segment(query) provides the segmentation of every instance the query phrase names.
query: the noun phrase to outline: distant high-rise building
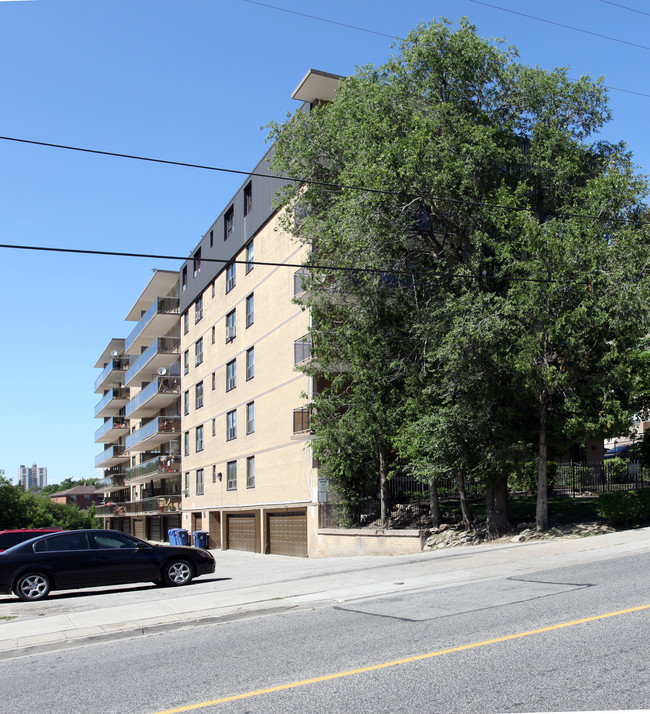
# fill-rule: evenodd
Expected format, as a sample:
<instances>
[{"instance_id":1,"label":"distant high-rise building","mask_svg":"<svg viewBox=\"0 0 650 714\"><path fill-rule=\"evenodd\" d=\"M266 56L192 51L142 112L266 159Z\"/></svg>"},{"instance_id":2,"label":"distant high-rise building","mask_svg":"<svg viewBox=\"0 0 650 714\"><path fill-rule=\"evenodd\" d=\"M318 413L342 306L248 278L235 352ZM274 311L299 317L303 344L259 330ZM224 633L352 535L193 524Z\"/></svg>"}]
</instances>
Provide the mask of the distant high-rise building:
<instances>
[{"instance_id":1,"label":"distant high-rise building","mask_svg":"<svg viewBox=\"0 0 650 714\"><path fill-rule=\"evenodd\" d=\"M43 489L47 484L47 468L43 467L39 467L34 463L30 468L23 465L19 466L19 481L22 485L25 491L34 488Z\"/></svg>"}]
</instances>

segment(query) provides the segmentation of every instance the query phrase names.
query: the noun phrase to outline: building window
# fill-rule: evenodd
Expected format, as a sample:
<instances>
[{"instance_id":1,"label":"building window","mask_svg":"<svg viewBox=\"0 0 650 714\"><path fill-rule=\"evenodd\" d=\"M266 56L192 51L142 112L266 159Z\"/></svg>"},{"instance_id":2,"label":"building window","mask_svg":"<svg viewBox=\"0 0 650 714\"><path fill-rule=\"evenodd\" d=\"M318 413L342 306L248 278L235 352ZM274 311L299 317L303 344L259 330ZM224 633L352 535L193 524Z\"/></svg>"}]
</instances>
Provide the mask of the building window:
<instances>
[{"instance_id":1,"label":"building window","mask_svg":"<svg viewBox=\"0 0 650 714\"><path fill-rule=\"evenodd\" d=\"M227 490L237 490L237 461L227 462Z\"/></svg>"},{"instance_id":2,"label":"building window","mask_svg":"<svg viewBox=\"0 0 650 714\"><path fill-rule=\"evenodd\" d=\"M247 274L253 269L254 265L254 243L251 241L246 247L246 272Z\"/></svg>"},{"instance_id":3,"label":"building window","mask_svg":"<svg viewBox=\"0 0 650 714\"><path fill-rule=\"evenodd\" d=\"M186 375L189 373L189 350L184 351L183 359L183 363L184 365L183 370L183 374Z\"/></svg>"},{"instance_id":4,"label":"building window","mask_svg":"<svg viewBox=\"0 0 650 714\"><path fill-rule=\"evenodd\" d=\"M184 475L184 488L185 496L189 496L190 479L190 475L187 471Z\"/></svg>"},{"instance_id":5,"label":"building window","mask_svg":"<svg viewBox=\"0 0 650 714\"><path fill-rule=\"evenodd\" d=\"M243 214L245 218L250 212L252 208L252 182L249 182L244 188L243 196L244 200L243 207Z\"/></svg>"},{"instance_id":6,"label":"building window","mask_svg":"<svg viewBox=\"0 0 650 714\"><path fill-rule=\"evenodd\" d=\"M203 316L203 299L202 295L197 298L195 305L195 324L201 320Z\"/></svg>"},{"instance_id":7,"label":"building window","mask_svg":"<svg viewBox=\"0 0 650 714\"><path fill-rule=\"evenodd\" d=\"M247 457L246 472L246 484L247 488L255 488L255 456Z\"/></svg>"},{"instance_id":8,"label":"building window","mask_svg":"<svg viewBox=\"0 0 650 714\"><path fill-rule=\"evenodd\" d=\"M226 240L232 235L234 227L234 211L232 205L224 215L224 240Z\"/></svg>"},{"instance_id":9,"label":"building window","mask_svg":"<svg viewBox=\"0 0 650 714\"><path fill-rule=\"evenodd\" d=\"M216 473L216 465L213 465L212 468L212 483L216 483L217 479Z\"/></svg>"},{"instance_id":10,"label":"building window","mask_svg":"<svg viewBox=\"0 0 650 714\"><path fill-rule=\"evenodd\" d=\"M247 328L254 323L254 294L250 294L246 299L246 326Z\"/></svg>"},{"instance_id":11,"label":"building window","mask_svg":"<svg viewBox=\"0 0 650 714\"><path fill-rule=\"evenodd\" d=\"M246 433L249 434L254 433L255 429L255 407L254 402L251 402L246 405Z\"/></svg>"},{"instance_id":12,"label":"building window","mask_svg":"<svg viewBox=\"0 0 650 714\"><path fill-rule=\"evenodd\" d=\"M236 310L233 310L226 315L226 343L230 342L235 338L236 334Z\"/></svg>"},{"instance_id":13,"label":"building window","mask_svg":"<svg viewBox=\"0 0 650 714\"><path fill-rule=\"evenodd\" d=\"M213 392L216 388L216 372L213 372L211 376L211 388Z\"/></svg>"},{"instance_id":14,"label":"building window","mask_svg":"<svg viewBox=\"0 0 650 714\"><path fill-rule=\"evenodd\" d=\"M215 296L215 280L213 280L211 284L211 297L214 298Z\"/></svg>"},{"instance_id":15,"label":"building window","mask_svg":"<svg viewBox=\"0 0 650 714\"><path fill-rule=\"evenodd\" d=\"M295 365L303 363L311 358L311 339L309 335L307 335L300 338L294 342L294 363Z\"/></svg>"},{"instance_id":16,"label":"building window","mask_svg":"<svg viewBox=\"0 0 650 714\"><path fill-rule=\"evenodd\" d=\"M184 392L184 415L188 415L190 410L190 405L189 390Z\"/></svg>"},{"instance_id":17,"label":"building window","mask_svg":"<svg viewBox=\"0 0 650 714\"><path fill-rule=\"evenodd\" d=\"M196 427L195 440L196 452L202 451L204 447L203 434L203 425L201 425Z\"/></svg>"},{"instance_id":18,"label":"building window","mask_svg":"<svg viewBox=\"0 0 650 714\"><path fill-rule=\"evenodd\" d=\"M226 391L230 391L236 387L236 360L232 360L231 362L227 363L226 368Z\"/></svg>"},{"instance_id":19,"label":"building window","mask_svg":"<svg viewBox=\"0 0 650 714\"><path fill-rule=\"evenodd\" d=\"M185 432L184 435L184 454L185 456L189 456L190 452L190 436L189 432Z\"/></svg>"},{"instance_id":20,"label":"building window","mask_svg":"<svg viewBox=\"0 0 650 714\"><path fill-rule=\"evenodd\" d=\"M226 267L226 275L225 292L228 293L235 287L236 283L236 266L233 262Z\"/></svg>"},{"instance_id":21,"label":"building window","mask_svg":"<svg viewBox=\"0 0 650 714\"><path fill-rule=\"evenodd\" d=\"M204 469L196 469L196 495L204 495Z\"/></svg>"},{"instance_id":22,"label":"building window","mask_svg":"<svg viewBox=\"0 0 650 714\"><path fill-rule=\"evenodd\" d=\"M216 418L213 418L212 421L212 435L213 437L216 436Z\"/></svg>"},{"instance_id":23,"label":"building window","mask_svg":"<svg viewBox=\"0 0 650 714\"><path fill-rule=\"evenodd\" d=\"M209 243L210 247L213 247L214 238L213 229L211 229L210 232L209 239Z\"/></svg>"},{"instance_id":24,"label":"building window","mask_svg":"<svg viewBox=\"0 0 650 714\"><path fill-rule=\"evenodd\" d=\"M198 409L203 406L203 381L196 384L195 391L195 408Z\"/></svg>"},{"instance_id":25,"label":"building window","mask_svg":"<svg viewBox=\"0 0 650 714\"><path fill-rule=\"evenodd\" d=\"M215 344L216 336L216 326L213 325L211 329L211 340L212 344Z\"/></svg>"},{"instance_id":26,"label":"building window","mask_svg":"<svg viewBox=\"0 0 650 714\"><path fill-rule=\"evenodd\" d=\"M227 441L237 439L237 414L236 409L226 413L227 426L226 439Z\"/></svg>"},{"instance_id":27,"label":"building window","mask_svg":"<svg viewBox=\"0 0 650 714\"><path fill-rule=\"evenodd\" d=\"M308 433L311 429L310 421L311 423L311 410L307 407L302 407L293 410L293 434Z\"/></svg>"},{"instance_id":28,"label":"building window","mask_svg":"<svg viewBox=\"0 0 650 714\"><path fill-rule=\"evenodd\" d=\"M187 334L189 330L189 313L187 310L183 315L183 334Z\"/></svg>"},{"instance_id":29,"label":"building window","mask_svg":"<svg viewBox=\"0 0 650 714\"><path fill-rule=\"evenodd\" d=\"M203 361L203 338L199 338L195 344L195 366L200 365Z\"/></svg>"},{"instance_id":30,"label":"building window","mask_svg":"<svg viewBox=\"0 0 650 714\"><path fill-rule=\"evenodd\" d=\"M254 376L254 347L252 347L247 350L246 355L246 380L251 380Z\"/></svg>"},{"instance_id":31,"label":"building window","mask_svg":"<svg viewBox=\"0 0 650 714\"><path fill-rule=\"evenodd\" d=\"M196 277L201 269L201 250L200 248L193 254L193 276Z\"/></svg>"},{"instance_id":32,"label":"building window","mask_svg":"<svg viewBox=\"0 0 650 714\"><path fill-rule=\"evenodd\" d=\"M181 276L182 291L185 291L187 287L187 266L182 267Z\"/></svg>"}]
</instances>

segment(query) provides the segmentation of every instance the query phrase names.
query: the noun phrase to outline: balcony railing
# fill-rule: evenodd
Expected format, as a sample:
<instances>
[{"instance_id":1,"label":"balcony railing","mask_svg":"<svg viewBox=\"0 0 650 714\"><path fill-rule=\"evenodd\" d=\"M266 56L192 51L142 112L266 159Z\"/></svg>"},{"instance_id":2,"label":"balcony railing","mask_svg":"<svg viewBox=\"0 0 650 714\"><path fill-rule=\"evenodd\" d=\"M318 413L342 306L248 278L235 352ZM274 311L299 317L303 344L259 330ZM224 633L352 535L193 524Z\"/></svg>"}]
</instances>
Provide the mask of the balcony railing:
<instances>
[{"instance_id":1,"label":"balcony railing","mask_svg":"<svg viewBox=\"0 0 650 714\"><path fill-rule=\"evenodd\" d=\"M156 378L132 399L125 407L125 414L127 417L132 415L140 408L156 396L161 394L176 395L180 394L180 382L178 378L165 376Z\"/></svg>"},{"instance_id":2,"label":"balcony railing","mask_svg":"<svg viewBox=\"0 0 650 714\"><path fill-rule=\"evenodd\" d=\"M98 468L106 467L122 461L127 461L129 457L125 452L125 446L121 444L117 444L109 447L96 457L95 462L95 467Z\"/></svg>"},{"instance_id":3,"label":"balcony railing","mask_svg":"<svg viewBox=\"0 0 650 714\"><path fill-rule=\"evenodd\" d=\"M164 454L155 457L135 466L128 467L126 470L126 482L136 481L148 477L164 476L179 473L181 468L181 457L177 454Z\"/></svg>"},{"instance_id":4,"label":"balcony railing","mask_svg":"<svg viewBox=\"0 0 650 714\"><path fill-rule=\"evenodd\" d=\"M130 393L128 388L118 387L109 390L95 407L95 417L101 416L100 414L112 401L116 401L116 408L124 406L129 399L129 395ZM122 404L117 404L118 401Z\"/></svg>"},{"instance_id":5,"label":"balcony railing","mask_svg":"<svg viewBox=\"0 0 650 714\"><path fill-rule=\"evenodd\" d=\"M181 509L181 496L178 494L165 494L140 500L125 502L107 503L103 505L97 506L95 512L97 516L122 516L142 514L149 514L169 512L179 512Z\"/></svg>"},{"instance_id":6,"label":"balcony railing","mask_svg":"<svg viewBox=\"0 0 650 714\"><path fill-rule=\"evenodd\" d=\"M129 360L126 356L121 358L113 358L104 368L95 382L95 391L99 390L101 386L109 377L113 372L117 372L121 374L127 370L129 366Z\"/></svg>"},{"instance_id":7,"label":"balcony railing","mask_svg":"<svg viewBox=\"0 0 650 714\"><path fill-rule=\"evenodd\" d=\"M166 439L171 439L173 435L180 435L180 417L156 417L132 433L128 435L125 442L127 450L136 449L134 448L146 441L151 441L151 443L162 443Z\"/></svg>"},{"instance_id":8,"label":"balcony railing","mask_svg":"<svg viewBox=\"0 0 650 714\"><path fill-rule=\"evenodd\" d=\"M293 409L293 434L299 434L310 433L311 429L311 409L304 407L302 408Z\"/></svg>"},{"instance_id":9,"label":"balcony railing","mask_svg":"<svg viewBox=\"0 0 650 714\"><path fill-rule=\"evenodd\" d=\"M110 431L115 430L115 438L109 439L107 440L115 441L119 437L120 433L126 434L129 428L129 422L122 417L111 417L104 422L104 424L95 431L95 442L101 441Z\"/></svg>"},{"instance_id":10,"label":"balcony railing","mask_svg":"<svg viewBox=\"0 0 650 714\"><path fill-rule=\"evenodd\" d=\"M297 365L307 361L311 358L311 353L312 345L310 336L304 336L294 342L294 364Z\"/></svg>"},{"instance_id":11,"label":"balcony railing","mask_svg":"<svg viewBox=\"0 0 650 714\"><path fill-rule=\"evenodd\" d=\"M125 352L128 352L142 332L157 315L179 315L179 298L157 297L153 302L147 311L146 311L125 341Z\"/></svg>"},{"instance_id":12,"label":"balcony railing","mask_svg":"<svg viewBox=\"0 0 650 714\"><path fill-rule=\"evenodd\" d=\"M158 355L178 355L180 351L180 339L161 337L154 340L144 352L131 363L124 377L124 383L129 384L145 366L153 360Z\"/></svg>"}]
</instances>

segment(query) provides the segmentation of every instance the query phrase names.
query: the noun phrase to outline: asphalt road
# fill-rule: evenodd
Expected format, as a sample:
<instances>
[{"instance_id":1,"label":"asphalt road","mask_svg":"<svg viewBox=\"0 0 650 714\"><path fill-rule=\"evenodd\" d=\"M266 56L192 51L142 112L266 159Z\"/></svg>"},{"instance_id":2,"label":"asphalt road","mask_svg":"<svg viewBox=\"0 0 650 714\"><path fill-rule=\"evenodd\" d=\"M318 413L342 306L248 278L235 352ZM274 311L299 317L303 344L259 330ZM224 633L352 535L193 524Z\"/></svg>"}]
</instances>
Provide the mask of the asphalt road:
<instances>
[{"instance_id":1,"label":"asphalt road","mask_svg":"<svg viewBox=\"0 0 650 714\"><path fill-rule=\"evenodd\" d=\"M640 554L502 579L364 599L338 605L283 613L17 658L0 662L0 681L5 702L1 709L12 714L158 714L162 712L410 712L525 712L649 709L650 705L650 666L648 662L650 622L649 554Z\"/></svg>"}]
</instances>

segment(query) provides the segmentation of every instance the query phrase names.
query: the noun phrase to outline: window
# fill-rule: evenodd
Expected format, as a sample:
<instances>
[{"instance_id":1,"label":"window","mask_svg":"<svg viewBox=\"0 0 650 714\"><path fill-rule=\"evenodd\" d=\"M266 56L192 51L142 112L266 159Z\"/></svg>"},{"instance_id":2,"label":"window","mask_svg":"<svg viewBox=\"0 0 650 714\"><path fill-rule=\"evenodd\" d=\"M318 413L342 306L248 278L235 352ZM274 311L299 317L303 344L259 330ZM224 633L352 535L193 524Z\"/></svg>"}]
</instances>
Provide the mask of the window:
<instances>
[{"instance_id":1,"label":"window","mask_svg":"<svg viewBox=\"0 0 650 714\"><path fill-rule=\"evenodd\" d=\"M251 402L246 405L246 433L249 434L254 433L255 429L255 407L254 402Z\"/></svg>"},{"instance_id":2,"label":"window","mask_svg":"<svg viewBox=\"0 0 650 714\"><path fill-rule=\"evenodd\" d=\"M189 390L184 392L184 415L188 415L190 410L190 406Z\"/></svg>"},{"instance_id":3,"label":"window","mask_svg":"<svg viewBox=\"0 0 650 714\"><path fill-rule=\"evenodd\" d=\"M252 182L250 182L245 186L243 196L244 200L243 205L243 214L245 218L250 212L252 208Z\"/></svg>"},{"instance_id":4,"label":"window","mask_svg":"<svg viewBox=\"0 0 650 714\"><path fill-rule=\"evenodd\" d=\"M182 268L181 282L182 286L182 291L185 291L187 287L187 265Z\"/></svg>"},{"instance_id":5,"label":"window","mask_svg":"<svg viewBox=\"0 0 650 714\"><path fill-rule=\"evenodd\" d=\"M237 438L237 414L236 410L234 410L226 413L227 426L226 440L233 440Z\"/></svg>"},{"instance_id":6,"label":"window","mask_svg":"<svg viewBox=\"0 0 650 714\"><path fill-rule=\"evenodd\" d=\"M214 298L215 296L215 280L213 280L211 284L211 297Z\"/></svg>"},{"instance_id":7,"label":"window","mask_svg":"<svg viewBox=\"0 0 650 714\"><path fill-rule=\"evenodd\" d=\"M196 495L204 495L204 469L196 469Z\"/></svg>"},{"instance_id":8,"label":"window","mask_svg":"<svg viewBox=\"0 0 650 714\"><path fill-rule=\"evenodd\" d=\"M202 451L204 447L203 434L203 425L201 425L196 427L195 437L196 447L196 452Z\"/></svg>"},{"instance_id":9,"label":"window","mask_svg":"<svg viewBox=\"0 0 650 714\"><path fill-rule=\"evenodd\" d=\"M212 421L212 435L213 437L216 436L216 418L213 418Z\"/></svg>"},{"instance_id":10,"label":"window","mask_svg":"<svg viewBox=\"0 0 650 714\"><path fill-rule=\"evenodd\" d=\"M224 240L226 240L232 235L234 227L234 211L232 205L224 215Z\"/></svg>"},{"instance_id":11,"label":"window","mask_svg":"<svg viewBox=\"0 0 650 714\"><path fill-rule=\"evenodd\" d=\"M227 266L226 271L226 279L225 292L227 293L231 291L235 287L236 283L236 266L233 262Z\"/></svg>"},{"instance_id":12,"label":"window","mask_svg":"<svg viewBox=\"0 0 650 714\"><path fill-rule=\"evenodd\" d=\"M186 311L183 315L183 334L187 334L189 330L189 313Z\"/></svg>"},{"instance_id":13,"label":"window","mask_svg":"<svg viewBox=\"0 0 650 714\"><path fill-rule=\"evenodd\" d=\"M254 347L252 347L247 350L246 355L246 380L251 380L254 376Z\"/></svg>"},{"instance_id":14,"label":"window","mask_svg":"<svg viewBox=\"0 0 650 714\"><path fill-rule=\"evenodd\" d=\"M246 299L246 326L247 328L254 323L254 294L250 294Z\"/></svg>"},{"instance_id":15,"label":"window","mask_svg":"<svg viewBox=\"0 0 650 714\"><path fill-rule=\"evenodd\" d=\"M201 250L200 248L193 254L193 274L195 278L201 270Z\"/></svg>"},{"instance_id":16,"label":"window","mask_svg":"<svg viewBox=\"0 0 650 714\"><path fill-rule=\"evenodd\" d=\"M247 457L246 472L246 484L247 488L255 488L255 456Z\"/></svg>"},{"instance_id":17,"label":"window","mask_svg":"<svg viewBox=\"0 0 650 714\"><path fill-rule=\"evenodd\" d=\"M226 343L230 342L235 338L236 334L236 310L232 310L231 312L226 315Z\"/></svg>"},{"instance_id":18,"label":"window","mask_svg":"<svg viewBox=\"0 0 650 714\"><path fill-rule=\"evenodd\" d=\"M253 269L254 265L254 245L251 241L246 247L246 262L247 260L246 269L247 274Z\"/></svg>"},{"instance_id":19,"label":"window","mask_svg":"<svg viewBox=\"0 0 650 714\"><path fill-rule=\"evenodd\" d=\"M185 495L189 497L190 476L189 472L184 473L184 487Z\"/></svg>"},{"instance_id":20,"label":"window","mask_svg":"<svg viewBox=\"0 0 650 714\"><path fill-rule=\"evenodd\" d=\"M227 462L227 490L237 490L237 461Z\"/></svg>"},{"instance_id":21,"label":"window","mask_svg":"<svg viewBox=\"0 0 650 714\"><path fill-rule=\"evenodd\" d=\"M183 374L186 375L189 373L189 350L185 350L183 358L184 369Z\"/></svg>"},{"instance_id":22,"label":"window","mask_svg":"<svg viewBox=\"0 0 650 714\"><path fill-rule=\"evenodd\" d=\"M199 338L195 344L195 366L200 365L203 361L203 338Z\"/></svg>"},{"instance_id":23,"label":"window","mask_svg":"<svg viewBox=\"0 0 650 714\"><path fill-rule=\"evenodd\" d=\"M195 324L201 320L203 316L203 299L202 295L197 298L195 304Z\"/></svg>"},{"instance_id":24,"label":"window","mask_svg":"<svg viewBox=\"0 0 650 714\"><path fill-rule=\"evenodd\" d=\"M212 344L215 344L216 336L216 326L213 325L211 329L211 340Z\"/></svg>"},{"instance_id":25,"label":"window","mask_svg":"<svg viewBox=\"0 0 650 714\"><path fill-rule=\"evenodd\" d=\"M213 229L211 229L210 232L209 239L209 243L210 247L213 247L214 238Z\"/></svg>"},{"instance_id":26,"label":"window","mask_svg":"<svg viewBox=\"0 0 650 714\"><path fill-rule=\"evenodd\" d=\"M196 384L195 391L195 408L198 409L203 406L203 381Z\"/></svg>"},{"instance_id":27,"label":"window","mask_svg":"<svg viewBox=\"0 0 650 714\"><path fill-rule=\"evenodd\" d=\"M293 434L307 433L310 432L311 426L310 424L311 420L311 410L307 407L302 407L293 410Z\"/></svg>"},{"instance_id":28,"label":"window","mask_svg":"<svg viewBox=\"0 0 650 714\"><path fill-rule=\"evenodd\" d=\"M211 376L211 388L213 392L216 388L216 372L213 372Z\"/></svg>"},{"instance_id":29,"label":"window","mask_svg":"<svg viewBox=\"0 0 650 714\"><path fill-rule=\"evenodd\" d=\"M230 391L236 387L236 360L232 360L231 362L227 363L226 368L226 391Z\"/></svg>"},{"instance_id":30,"label":"window","mask_svg":"<svg viewBox=\"0 0 650 714\"><path fill-rule=\"evenodd\" d=\"M216 473L216 465L213 465L212 468L212 483L216 483L217 479Z\"/></svg>"},{"instance_id":31,"label":"window","mask_svg":"<svg viewBox=\"0 0 650 714\"><path fill-rule=\"evenodd\" d=\"M185 432L184 435L184 454L185 456L189 456L190 452L190 436L189 432Z\"/></svg>"}]
</instances>

